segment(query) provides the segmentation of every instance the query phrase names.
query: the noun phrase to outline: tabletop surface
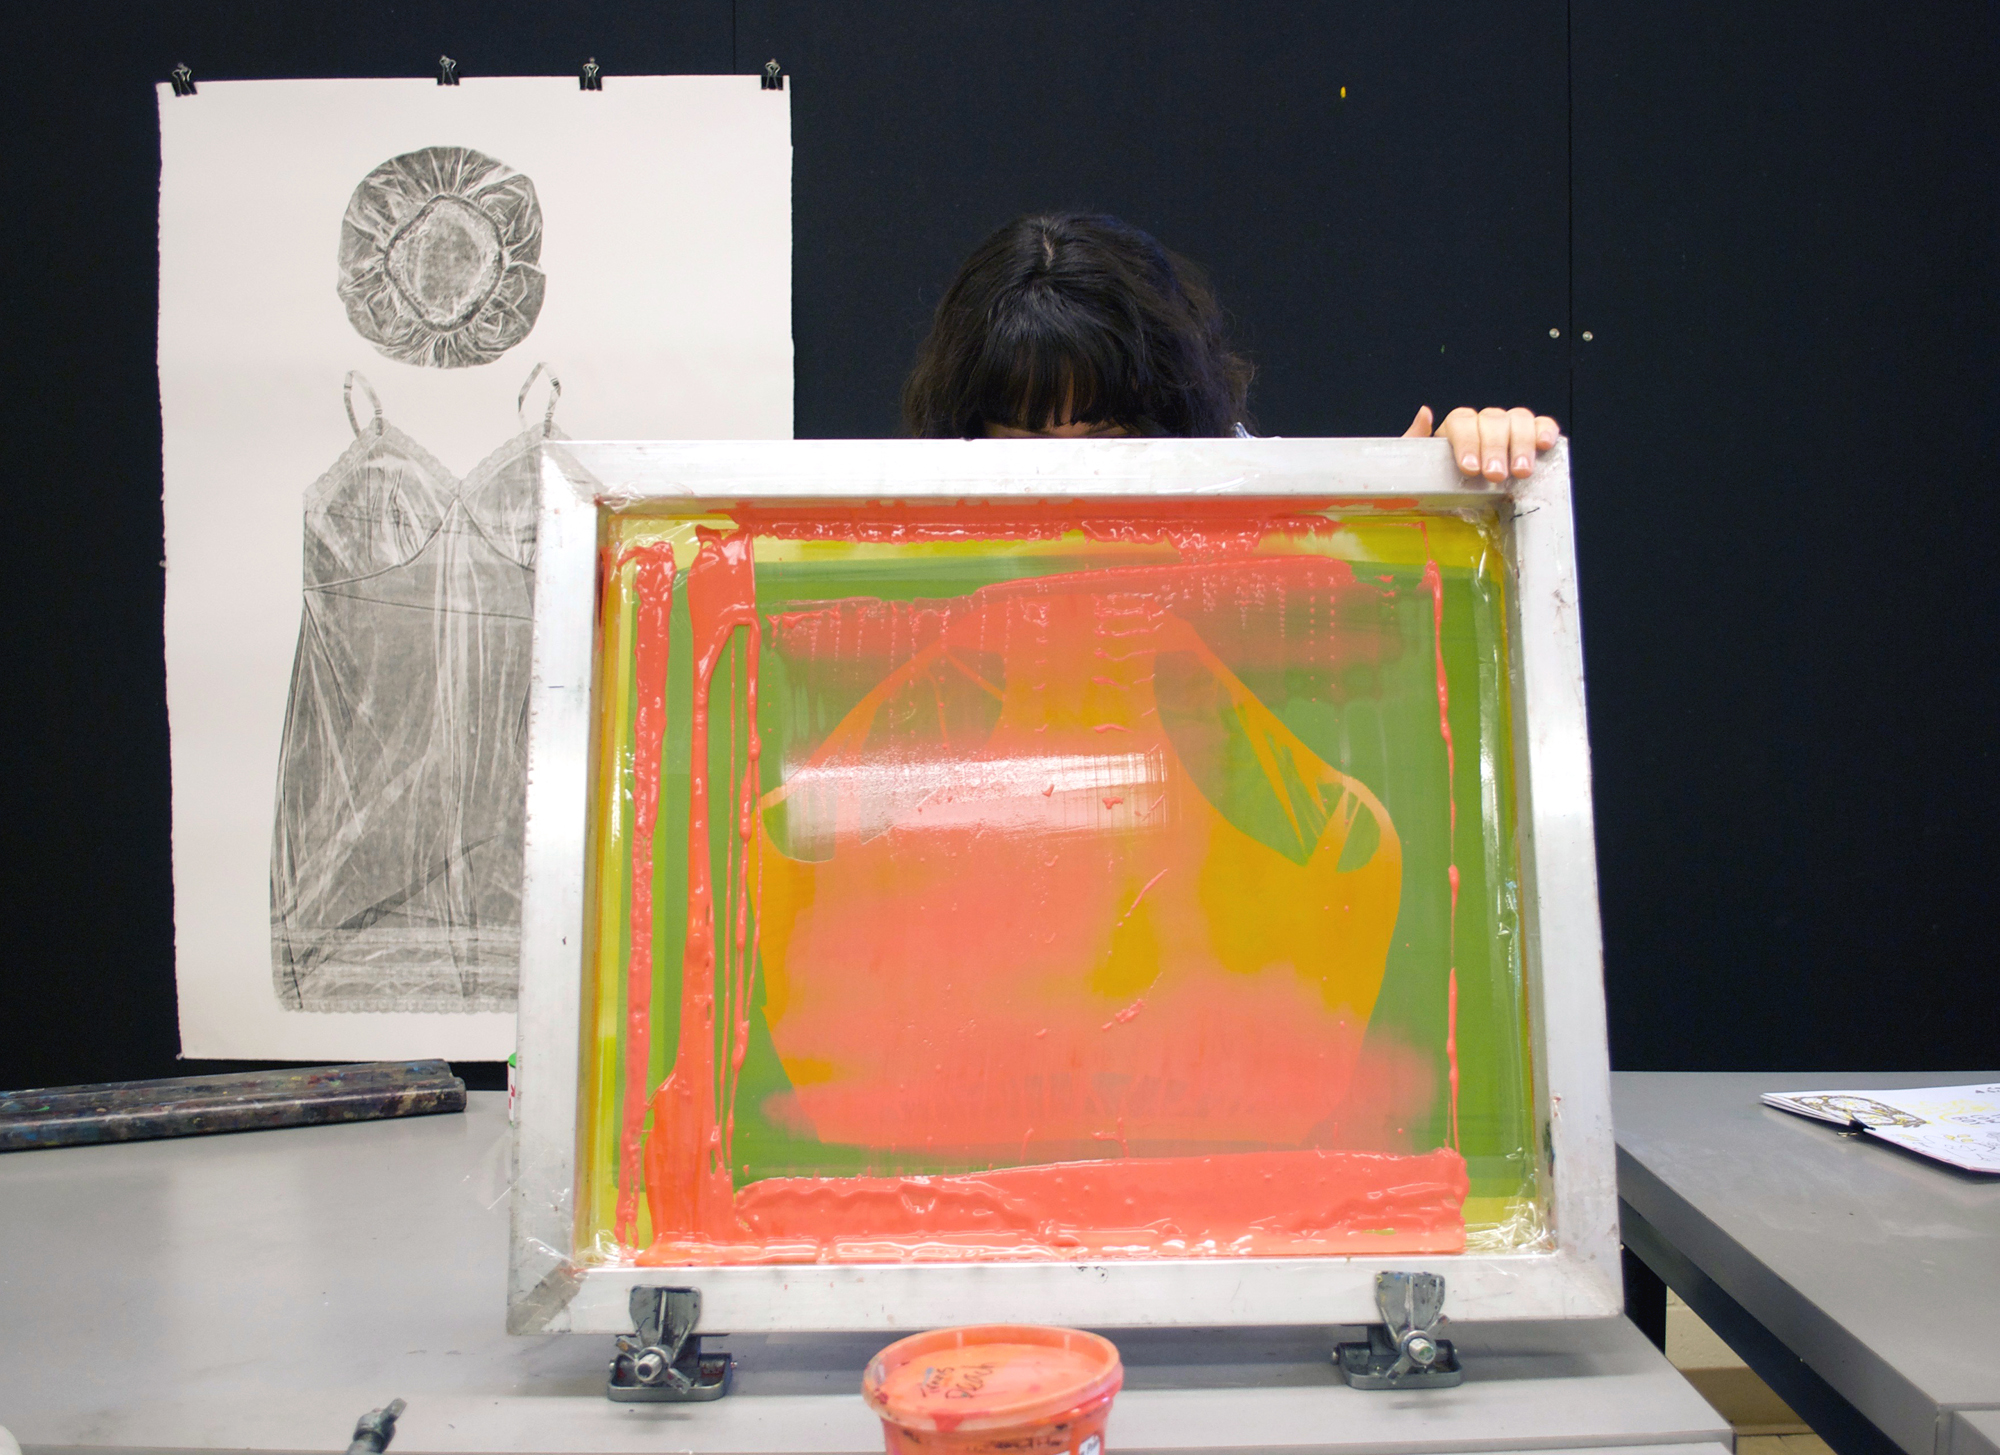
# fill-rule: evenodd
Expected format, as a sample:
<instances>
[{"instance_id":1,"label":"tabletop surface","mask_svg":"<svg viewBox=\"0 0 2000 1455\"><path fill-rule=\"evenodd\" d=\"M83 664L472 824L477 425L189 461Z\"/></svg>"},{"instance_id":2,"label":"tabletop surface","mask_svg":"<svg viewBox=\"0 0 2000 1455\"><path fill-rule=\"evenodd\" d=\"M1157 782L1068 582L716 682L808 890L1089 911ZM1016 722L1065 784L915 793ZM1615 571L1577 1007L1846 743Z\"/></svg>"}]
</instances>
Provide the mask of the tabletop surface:
<instances>
[{"instance_id":1,"label":"tabletop surface","mask_svg":"<svg viewBox=\"0 0 2000 1455\"><path fill-rule=\"evenodd\" d=\"M859 1371L883 1335L731 1337L740 1364L735 1393L714 1405L611 1405L602 1395L610 1338L580 1335L507 1336L504 1331L510 1146L503 1095L474 1094L467 1114L0 1155L0 1420L28 1450L343 1450L357 1416L399 1395L409 1402L393 1452L604 1451L880 1452L880 1428L858 1398ZM1110 1426L1114 1450L1363 1449L1411 1452L1650 1445L1649 1455L1722 1455L1728 1428L1626 1320L1454 1326L1468 1380L1457 1390L1373 1394L1340 1386L1327 1358L1339 1330L1114 1331L1129 1371Z\"/></svg>"},{"instance_id":2,"label":"tabletop surface","mask_svg":"<svg viewBox=\"0 0 2000 1455\"><path fill-rule=\"evenodd\" d=\"M1613 1097L1621 1199L1906 1450L1933 1450L1947 1439L1940 1412L2000 1405L2000 1177L1965 1172L1828 1124L1764 1106L1758 1096L1773 1091L1915 1087L2000 1081L2000 1071L1913 1073L1615 1073Z\"/></svg>"},{"instance_id":3,"label":"tabletop surface","mask_svg":"<svg viewBox=\"0 0 2000 1455\"><path fill-rule=\"evenodd\" d=\"M2000 1409L1955 1411L1946 1455L2000 1455Z\"/></svg>"}]
</instances>

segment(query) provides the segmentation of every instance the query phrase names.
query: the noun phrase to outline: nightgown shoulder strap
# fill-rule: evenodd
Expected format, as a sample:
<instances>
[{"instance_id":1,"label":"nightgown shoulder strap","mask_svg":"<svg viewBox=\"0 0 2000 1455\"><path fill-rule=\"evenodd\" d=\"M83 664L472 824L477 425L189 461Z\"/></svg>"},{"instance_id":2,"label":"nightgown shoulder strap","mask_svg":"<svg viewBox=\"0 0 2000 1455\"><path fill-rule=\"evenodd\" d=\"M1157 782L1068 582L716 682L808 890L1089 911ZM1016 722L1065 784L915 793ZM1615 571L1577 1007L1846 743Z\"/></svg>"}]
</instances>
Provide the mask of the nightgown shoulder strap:
<instances>
[{"instance_id":1,"label":"nightgown shoulder strap","mask_svg":"<svg viewBox=\"0 0 2000 1455\"><path fill-rule=\"evenodd\" d=\"M343 386L343 399L349 421L357 438L362 436L363 431L354 411L353 392L357 384L366 394L373 411L370 433L380 436L384 427L382 405L371 385L359 371L350 371L346 374Z\"/></svg>"},{"instance_id":2,"label":"nightgown shoulder strap","mask_svg":"<svg viewBox=\"0 0 2000 1455\"><path fill-rule=\"evenodd\" d=\"M560 379L546 362L537 362L525 380L517 397L517 412L525 429L529 426L525 410L526 400L537 379L546 374L548 386L548 395L542 425L542 433L546 436L553 432L553 416L562 391Z\"/></svg>"}]
</instances>

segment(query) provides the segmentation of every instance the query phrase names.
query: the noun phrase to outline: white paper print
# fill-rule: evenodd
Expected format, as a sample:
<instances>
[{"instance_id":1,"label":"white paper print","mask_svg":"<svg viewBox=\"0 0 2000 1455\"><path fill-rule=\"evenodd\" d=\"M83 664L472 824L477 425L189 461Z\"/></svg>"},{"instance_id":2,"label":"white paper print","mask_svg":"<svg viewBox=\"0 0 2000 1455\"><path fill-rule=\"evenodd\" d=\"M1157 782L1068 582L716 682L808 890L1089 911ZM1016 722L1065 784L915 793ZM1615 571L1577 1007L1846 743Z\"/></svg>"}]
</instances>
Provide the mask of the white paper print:
<instances>
[{"instance_id":1,"label":"white paper print","mask_svg":"<svg viewBox=\"0 0 2000 1455\"><path fill-rule=\"evenodd\" d=\"M191 1057L503 1059L512 1049L518 954L520 819L537 451L543 438L790 438L791 428L789 99L748 77L610 78L601 92L580 92L573 79L213 83L182 99L162 87L161 342L167 544L166 645L174 779L176 942L183 1053Z\"/></svg>"},{"instance_id":2,"label":"white paper print","mask_svg":"<svg viewBox=\"0 0 2000 1455\"><path fill-rule=\"evenodd\" d=\"M1760 1100L1777 1108L1845 1126L1857 1125L1871 1135L1973 1172L2000 1173L2000 1084L1975 1085L1885 1090L1840 1090L1767 1093Z\"/></svg>"}]
</instances>

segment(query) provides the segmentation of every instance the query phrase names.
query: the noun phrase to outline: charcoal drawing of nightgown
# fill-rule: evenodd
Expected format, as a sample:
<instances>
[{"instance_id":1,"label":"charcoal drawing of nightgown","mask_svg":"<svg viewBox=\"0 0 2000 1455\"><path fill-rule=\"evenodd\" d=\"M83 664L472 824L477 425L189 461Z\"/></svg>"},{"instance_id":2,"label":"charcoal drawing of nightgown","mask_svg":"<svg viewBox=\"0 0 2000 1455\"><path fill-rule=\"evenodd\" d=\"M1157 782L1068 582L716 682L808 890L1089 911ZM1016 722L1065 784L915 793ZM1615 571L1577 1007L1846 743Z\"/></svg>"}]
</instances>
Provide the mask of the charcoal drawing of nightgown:
<instances>
[{"instance_id":1,"label":"charcoal drawing of nightgown","mask_svg":"<svg viewBox=\"0 0 2000 1455\"><path fill-rule=\"evenodd\" d=\"M271 861L271 926L274 990L284 1008L323 1011L511 1011L516 1004L536 490L541 442L553 436L554 376L547 415L458 479L404 433L387 423L367 381L348 376L348 411L357 439L306 495L303 612L282 743ZM371 420L356 421L352 392L357 381L375 405Z\"/></svg>"}]
</instances>

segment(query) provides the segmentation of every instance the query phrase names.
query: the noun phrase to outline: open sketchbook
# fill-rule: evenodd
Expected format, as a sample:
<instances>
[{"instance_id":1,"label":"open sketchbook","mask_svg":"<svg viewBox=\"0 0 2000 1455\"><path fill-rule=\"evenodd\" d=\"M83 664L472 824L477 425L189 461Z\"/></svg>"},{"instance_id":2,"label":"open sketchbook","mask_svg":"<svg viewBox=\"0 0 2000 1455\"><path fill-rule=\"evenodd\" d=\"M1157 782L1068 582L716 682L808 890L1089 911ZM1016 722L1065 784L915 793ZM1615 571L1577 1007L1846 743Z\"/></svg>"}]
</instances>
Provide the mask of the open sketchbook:
<instances>
[{"instance_id":1,"label":"open sketchbook","mask_svg":"<svg viewBox=\"0 0 2000 1455\"><path fill-rule=\"evenodd\" d=\"M1843 1126L1855 1127L1902 1147L1971 1171L2000 1174L2000 1083L1891 1090L1838 1090L1765 1093L1760 1100L1774 1107Z\"/></svg>"}]
</instances>

